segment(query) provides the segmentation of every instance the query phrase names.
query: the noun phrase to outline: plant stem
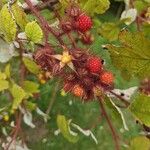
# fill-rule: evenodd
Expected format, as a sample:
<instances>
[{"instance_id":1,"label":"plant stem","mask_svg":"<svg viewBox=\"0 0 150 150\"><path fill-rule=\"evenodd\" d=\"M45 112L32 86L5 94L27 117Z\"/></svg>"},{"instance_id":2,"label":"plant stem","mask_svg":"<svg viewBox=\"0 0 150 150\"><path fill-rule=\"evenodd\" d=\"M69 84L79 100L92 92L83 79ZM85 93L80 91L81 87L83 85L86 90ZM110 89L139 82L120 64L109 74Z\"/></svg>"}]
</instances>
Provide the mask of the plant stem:
<instances>
[{"instance_id":1,"label":"plant stem","mask_svg":"<svg viewBox=\"0 0 150 150\"><path fill-rule=\"evenodd\" d=\"M51 6L51 7L59 1L57 0L46 0L48 1L43 1L43 2L35 6L37 8L35 9L42 10L46 8ZM30 12L31 10L29 8L25 8L25 12Z\"/></svg>"},{"instance_id":2,"label":"plant stem","mask_svg":"<svg viewBox=\"0 0 150 150\"><path fill-rule=\"evenodd\" d=\"M72 45L72 47L76 49L77 47L74 39L71 33L67 32L69 33L66 33ZM60 22L61 22L62 18L61 17L57 11L54 11L56 17L57 17ZM58 35L61 36L61 34ZM63 33L63 32L62 31L62 33ZM65 32L64 31L64 33L65 33Z\"/></svg>"},{"instance_id":3,"label":"plant stem","mask_svg":"<svg viewBox=\"0 0 150 150\"><path fill-rule=\"evenodd\" d=\"M141 31L140 24L140 19L138 15L136 19L137 30L140 31Z\"/></svg>"},{"instance_id":4,"label":"plant stem","mask_svg":"<svg viewBox=\"0 0 150 150\"><path fill-rule=\"evenodd\" d=\"M77 47L74 39L70 33L67 33L68 37L69 38L71 42L73 47L76 49Z\"/></svg>"},{"instance_id":5,"label":"plant stem","mask_svg":"<svg viewBox=\"0 0 150 150\"><path fill-rule=\"evenodd\" d=\"M25 51L21 42L20 41L16 41L19 43L20 47L19 52L20 50L20 62L21 60L20 65L20 86L23 86L23 83L25 78L26 70L23 60L23 55L24 51Z\"/></svg>"},{"instance_id":6,"label":"plant stem","mask_svg":"<svg viewBox=\"0 0 150 150\"><path fill-rule=\"evenodd\" d=\"M6 150L10 150L9 149L13 141L15 141L18 135L20 130L21 130L21 125L22 115L20 111L16 111L15 114L16 122L16 126L13 130L11 134L13 134L13 136L6 149ZM22 59L23 59L24 48L21 42L20 41L16 41L19 43L20 47L19 52L20 50L20 85L22 88L25 77L26 73L25 75L26 72L26 68L25 67ZM11 96L12 98L12 95Z\"/></svg>"},{"instance_id":7,"label":"plant stem","mask_svg":"<svg viewBox=\"0 0 150 150\"><path fill-rule=\"evenodd\" d=\"M140 25L140 21L139 17L140 15L136 17L136 23L138 32L139 31L141 31ZM131 8L135 8L134 5L134 0L130 0L130 6Z\"/></svg>"},{"instance_id":8,"label":"plant stem","mask_svg":"<svg viewBox=\"0 0 150 150\"><path fill-rule=\"evenodd\" d=\"M49 114L56 99L56 95L58 90L59 83L60 82L56 83L54 88L52 92L51 100L50 101L47 109L46 112L47 116Z\"/></svg>"},{"instance_id":9,"label":"plant stem","mask_svg":"<svg viewBox=\"0 0 150 150\"><path fill-rule=\"evenodd\" d=\"M43 30L45 37L47 43L48 37L49 32L53 34L62 46L63 44L64 46L64 44L63 40L58 36L60 35L56 33L58 32L56 32L50 27L48 23L43 16L40 15L40 12L35 8L37 7L34 7L30 0L25 0L25 1L34 15L37 17L42 29L43 29Z\"/></svg>"},{"instance_id":10,"label":"plant stem","mask_svg":"<svg viewBox=\"0 0 150 150\"><path fill-rule=\"evenodd\" d=\"M120 145L118 140L119 138L116 132L110 119L108 116L108 115L105 109L102 101L104 100L99 97L98 98L99 102L103 116L104 116L108 124L112 134L114 142L115 142L115 148L116 150L120 150Z\"/></svg>"},{"instance_id":11,"label":"plant stem","mask_svg":"<svg viewBox=\"0 0 150 150\"><path fill-rule=\"evenodd\" d=\"M134 8L134 0L130 0L129 3L131 8Z\"/></svg>"},{"instance_id":12,"label":"plant stem","mask_svg":"<svg viewBox=\"0 0 150 150\"><path fill-rule=\"evenodd\" d=\"M20 130L21 120L22 116L20 112L19 111L18 116L16 114L16 125L14 134L6 149L4 150L9 150L9 148L11 145L13 141L15 141Z\"/></svg>"},{"instance_id":13,"label":"plant stem","mask_svg":"<svg viewBox=\"0 0 150 150\"><path fill-rule=\"evenodd\" d=\"M121 14L121 13L123 10L123 3L121 3L117 11L116 19L117 18L119 18Z\"/></svg>"}]
</instances>

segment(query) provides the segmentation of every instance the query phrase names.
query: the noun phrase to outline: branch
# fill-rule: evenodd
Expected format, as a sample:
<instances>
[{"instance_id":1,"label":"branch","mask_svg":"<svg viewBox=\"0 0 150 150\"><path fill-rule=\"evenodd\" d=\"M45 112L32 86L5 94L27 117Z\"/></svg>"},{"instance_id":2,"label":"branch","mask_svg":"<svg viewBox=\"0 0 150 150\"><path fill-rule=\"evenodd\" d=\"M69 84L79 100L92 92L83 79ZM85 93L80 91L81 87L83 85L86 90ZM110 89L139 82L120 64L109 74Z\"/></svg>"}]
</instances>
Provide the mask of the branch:
<instances>
[{"instance_id":1,"label":"branch","mask_svg":"<svg viewBox=\"0 0 150 150\"><path fill-rule=\"evenodd\" d=\"M26 72L26 68L23 61L23 54L25 50L23 47L22 43L20 41L16 41L19 43L20 47L19 51L20 49L20 62L21 60L20 65L20 85L23 86L23 83L25 78Z\"/></svg>"},{"instance_id":2,"label":"branch","mask_svg":"<svg viewBox=\"0 0 150 150\"><path fill-rule=\"evenodd\" d=\"M130 0L129 3L130 7L133 8L134 8L134 0Z\"/></svg>"},{"instance_id":3,"label":"branch","mask_svg":"<svg viewBox=\"0 0 150 150\"><path fill-rule=\"evenodd\" d=\"M42 2L42 3L37 5L36 7L35 5L36 9L40 10L39 11L44 9L48 7L48 8L51 7L52 9L53 5L54 5L59 2L57 1L59 0L49 0ZM24 9L26 13L27 11L27 13L31 12L30 7L29 9L28 7Z\"/></svg>"},{"instance_id":4,"label":"branch","mask_svg":"<svg viewBox=\"0 0 150 150\"><path fill-rule=\"evenodd\" d=\"M76 48L77 48L76 43L74 39L70 33L67 33L68 37L71 42L73 47Z\"/></svg>"},{"instance_id":5,"label":"branch","mask_svg":"<svg viewBox=\"0 0 150 150\"><path fill-rule=\"evenodd\" d=\"M14 129L12 131L10 135L12 135L12 138L10 142L9 142L7 147L6 150L10 150L9 149L11 145L16 139L19 133L22 129L21 128L22 115L20 111L16 111L15 114L16 121L16 125ZM23 54L25 49L24 48L21 42L20 41L16 41L19 43L20 47L19 52L20 50L20 85L22 88L23 84L23 83L25 79L26 73L26 69L25 67L22 58L23 60ZM12 95L10 95L10 98L12 98Z\"/></svg>"},{"instance_id":6,"label":"branch","mask_svg":"<svg viewBox=\"0 0 150 150\"><path fill-rule=\"evenodd\" d=\"M56 84L52 92L51 100L50 101L46 112L47 116L50 112L54 103L56 99L56 95L58 90L59 82L57 83Z\"/></svg>"},{"instance_id":7,"label":"branch","mask_svg":"<svg viewBox=\"0 0 150 150\"><path fill-rule=\"evenodd\" d=\"M136 18L136 20L137 30L140 31L141 31L140 24L140 20L138 15ZM131 8L135 8L134 4L134 0L130 0L129 3L130 1L130 6Z\"/></svg>"},{"instance_id":8,"label":"branch","mask_svg":"<svg viewBox=\"0 0 150 150\"><path fill-rule=\"evenodd\" d=\"M13 136L6 149L4 150L9 150L10 147L13 141L15 141L20 130L21 126L21 122L22 116L20 112L19 111L18 117L16 114L16 125L15 130Z\"/></svg>"},{"instance_id":9,"label":"branch","mask_svg":"<svg viewBox=\"0 0 150 150\"><path fill-rule=\"evenodd\" d=\"M67 33L66 33L71 43L74 48L77 48L75 41L71 34L69 32ZM58 12L56 11L54 11L55 15L58 19L61 23L61 19L62 19ZM59 33L59 37L60 37L63 32L61 33ZM64 33L65 33L65 32L64 31Z\"/></svg>"},{"instance_id":10,"label":"branch","mask_svg":"<svg viewBox=\"0 0 150 150\"><path fill-rule=\"evenodd\" d=\"M108 115L105 109L102 101L104 99L102 99L99 97L98 96L100 106L101 108L102 113L106 120L108 124L112 134L114 142L115 142L115 148L116 150L120 150L120 145L118 140L119 138L115 130L109 117L108 116Z\"/></svg>"},{"instance_id":11,"label":"branch","mask_svg":"<svg viewBox=\"0 0 150 150\"><path fill-rule=\"evenodd\" d=\"M37 17L41 27L43 30L45 37L47 43L48 38L48 34L49 32L53 34L62 46L63 44L64 46L64 44L63 40L58 36L60 35L56 33L58 32L56 32L50 27L48 23L43 16L41 16L39 11L38 11L36 7L34 7L30 0L25 0L25 1L29 7L29 8L33 14Z\"/></svg>"}]
</instances>

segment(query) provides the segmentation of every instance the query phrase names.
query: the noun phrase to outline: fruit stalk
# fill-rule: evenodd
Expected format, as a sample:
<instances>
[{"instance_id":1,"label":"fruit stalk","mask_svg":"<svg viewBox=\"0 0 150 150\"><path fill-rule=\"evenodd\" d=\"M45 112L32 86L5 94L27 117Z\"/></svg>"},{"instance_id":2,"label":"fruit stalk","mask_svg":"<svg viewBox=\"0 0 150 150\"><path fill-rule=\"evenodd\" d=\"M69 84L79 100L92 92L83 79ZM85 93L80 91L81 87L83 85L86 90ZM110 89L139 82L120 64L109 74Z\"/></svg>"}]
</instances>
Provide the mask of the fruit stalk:
<instances>
[{"instance_id":1,"label":"fruit stalk","mask_svg":"<svg viewBox=\"0 0 150 150\"><path fill-rule=\"evenodd\" d=\"M118 150L120 150L120 145L118 139L119 141L119 138L115 130L115 128L114 128L112 123L109 117L108 116L108 115L103 104L103 99L100 97L98 97L99 103L101 110L102 114L105 118L111 131L111 135L112 134L115 145L115 149Z\"/></svg>"}]
</instances>

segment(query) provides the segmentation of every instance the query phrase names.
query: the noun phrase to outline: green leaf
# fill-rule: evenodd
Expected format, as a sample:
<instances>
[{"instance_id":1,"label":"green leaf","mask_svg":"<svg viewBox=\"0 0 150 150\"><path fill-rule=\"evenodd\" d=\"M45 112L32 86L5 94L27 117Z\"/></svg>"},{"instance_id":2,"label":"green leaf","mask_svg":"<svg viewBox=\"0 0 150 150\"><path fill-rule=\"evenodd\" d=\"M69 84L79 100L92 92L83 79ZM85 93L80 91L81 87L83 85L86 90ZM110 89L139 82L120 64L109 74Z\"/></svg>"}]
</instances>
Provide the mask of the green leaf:
<instances>
[{"instance_id":1,"label":"green leaf","mask_svg":"<svg viewBox=\"0 0 150 150\"><path fill-rule=\"evenodd\" d=\"M62 7L65 7L63 9L67 8L69 5L69 0L59 0L60 3Z\"/></svg>"},{"instance_id":2,"label":"green leaf","mask_svg":"<svg viewBox=\"0 0 150 150\"><path fill-rule=\"evenodd\" d=\"M25 105L26 107L30 112L36 109L37 107L38 106L34 103L29 101L25 101Z\"/></svg>"},{"instance_id":3,"label":"green leaf","mask_svg":"<svg viewBox=\"0 0 150 150\"><path fill-rule=\"evenodd\" d=\"M125 130L128 130L128 128L126 124L126 122L124 118L124 116L119 107L117 107L113 101L109 98L107 97L105 101L105 103L109 111L110 111L111 117L114 121L118 122L119 128L123 128L123 126Z\"/></svg>"},{"instance_id":4,"label":"green leaf","mask_svg":"<svg viewBox=\"0 0 150 150\"><path fill-rule=\"evenodd\" d=\"M8 108L7 107L7 106L0 108L0 113L1 113Z\"/></svg>"},{"instance_id":5,"label":"green leaf","mask_svg":"<svg viewBox=\"0 0 150 150\"><path fill-rule=\"evenodd\" d=\"M146 23L144 24L143 25L143 29L144 35L150 39L150 24Z\"/></svg>"},{"instance_id":6,"label":"green leaf","mask_svg":"<svg viewBox=\"0 0 150 150\"><path fill-rule=\"evenodd\" d=\"M149 150L150 148L150 140L147 138L143 136L138 136L140 137L137 137L131 140L130 144L130 148L129 146L128 150Z\"/></svg>"},{"instance_id":7,"label":"green leaf","mask_svg":"<svg viewBox=\"0 0 150 150\"><path fill-rule=\"evenodd\" d=\"M91 15L94 15L94 13L98 14L102 14L106 12L107 9L108 11L110 4L109 0L93 0L95 1L91 0L88 0L83 2L86 2L81 5L83 5L83 10L84 10ZM82 1L80 2L82 3Z\"/></svg>"},{"instance_id":8,"label":"green leaf","mask_svg":"<svg viewBox=\"0 0 150 150\"><path fill-rule=\"evenodd\" d=\"M5 73L0 72L0 80L5 80L7 77Z\"/></svg>"},{"instance_id":9,"label":"green leaf","mask_svg":"<svg viewBox=\"0 0 150 150\"><path fill-rule=\"evenodd\" d=\"M145 2L150 3L150 0L144 0Z\"/></svg>"},{"instance_id":10,"label":"green leaf","mask_svg":"<svg viewBox=\"0 0 150 150\"><path fill-rule=\"evenodd\" d=\"M25 57L24 56L23 61L26 67L30 72L34 74L38 74L40 72L40 68L39 67L32 59Z\"/></svg>"},{"instance_id":11,"label":"green leaf","mask_svg":"<svg viewBox=\"0 0 150 150\"><path fill-rule=\"evenodd\" d=\"M15 22L12 16L12 15L8 9L7 5L4 5L1 11L0 12L0 33L1 31L3 35L4 33L4 36L7 42L11 42L15 40L17 29L16 23Z\"/></svg>"},{"instance_id":12,"label":"green leaf","mask_svg":"<svg viewBox=\"0 0 150 150\"><path fill-rule=\"evenodd\" d=\"M71 134L69 125L69 121L67 120L66 120L65 116L61 115L58 115L57 118L57 123L58 127L60 130L62 134L69 142L76 143L78 141L79 137L80 136Z\"/></svg>"},{"instance_id":13,"label":"green leaf","mask_svg":"<svg viewBox=\"0 0 150 150\"><path fill-rule=\"evenodd\" d=\"M148 4L145 2L141 0L136 0L134 3L135 7L137 10L139 14L145 9L148 7Z\"/></svg>"},{"instance_id":14,"label":"green leaf","mask_svg":"<svg viewBox=\"0 0 150 150\"><path fill-rule=\"evenodd\" d=\"M26 25L25 30L26 35L29 39L31 41L35 43L40 43L42 41L43 35L42 29L40 27L35 21L31 22L30 22Z\"/></svg>"},{"instance_id":15,"label":"green leaf","mask_svg":"<svg viewBox=\"0 0 150 150\"><path fill-rule=\"evenodd\" d=\"M77 5L79 4L81 9L85 11L87 13L92 16L96 13L97 14L102 14L106 12L107 9L108 11L110 4L109 0L81 0L78 2L77 0L73 1L78 4ZM70 0L59 0L59 1L61 5L61 13L59 14L62 14L66 8L70 5Z\"/></svg>"},{"instance_id":16,"label":"green leaf","mask_svg":"<svg viewBox=\"0 0 150 150\"><path fill-rule=\"evenodd\" d=\"M123 2L125 0L114 0L118 2Z\"/></svg>"},{"instance_id":17,"label":"green leaf","mask_svg":"<svg viewBox=\"0 0 150 150\"><path fill-rule=\"evenodd\" d=\"M12 110L16 110L21 103L24 98L25 98L26 94L24 90L18 85L14 83L11 90L10 91L14 99L13 98Z\"/></svg>"},{"instance_id":18,"label":"green leaf","mask_svg":"<svg viewBox=\"0 0 150 150\"><path fill-rule=\"evenodd\" d=\"M135 99L132 104L131 104L129 108L130 110L136 118L137 119L143 123L144 124L148 126L150 126L150 97L147 97L149 96L143 94L139 94Z\"/></svg>"},{"instance_id":19,"label":"green leaf","mask_svg":"<svg viewBox=\"0 0 150 150\"><path fill-rule=\"evenodd\" d=\"M104 23L99 30L99 32L102 36L110 41L113 41L118 39L119 31L120 33L120 28L114 23Z\"/></svg>"},{"instance_id":20,"label":"green leaf","mask_svg":"<svg viewBox=\"0 0 150 150\"><path fill-rule=\"evenodd\" d=\"M149 50L150 46L150 40L145 38L143 34L141 33L131 33L125 30L124 30L120 33L119 37L120 43L121 41L121 46L109 45L106 46L106 48L108 48L114 66L121 71L122 75L125 79L129 79L132 77L136 77L142 78L149 77L150 75L150 54Z\"/></svg>"},{"instance_id":21,"label":"green leaf","mask_svg":"<svg viewBox=\"0 0 150 150\"><path fill-rule=\"evenodd\" d=\"M34 96L32 94L40 92L39 91L38 87L39 89L39 84L36 83L31 81L24 81L23 86L24 84L23 89L24 89L26 93L28 93L29 96Z\"/></svg>"},{"instance_id":22,"label":"green leaf","mask_svg":"<svg viewBox=\"0 0 150 150\"><path fill-rule=\"evenodd\" d=\"M25 27L27 24L28 23L27 16L21 7L16 3L13 5L12 4L12 9L11 7L14 16L15 18L16 23L17 23L22 30L25 30Z\"/></svg>"},{"instance_id":23,"label":"green leaf","mask_svg":"<svg viewBox=\"0 0 150 150\"><path fill-rule=\"evenodd\" d=\"M5 73L8 79L9 77L10 79L10 73L11 67L10 69L10 64L9 64L7 65L6 65L5 69Z\"/></svg>"},{"instance_id":24,"label":"green leaf","mask_svg":"<svg viewBox=\"0 0 150 150\"><path fill-rule=\"evenodd\" d=\"M9 88L9 82L5 80L1 80L0 78L0 91L2 91Z\"/></svg>"},{"instance_id":25,"label":"green leaf","mask_svg":"<svg viewBox=\"0 0 150 150\"><path fill-rule=\"evenodd\" d=\"M0 1L0 10L2 7L3 3L4 2Z\"/></svg>"}]
</instances>

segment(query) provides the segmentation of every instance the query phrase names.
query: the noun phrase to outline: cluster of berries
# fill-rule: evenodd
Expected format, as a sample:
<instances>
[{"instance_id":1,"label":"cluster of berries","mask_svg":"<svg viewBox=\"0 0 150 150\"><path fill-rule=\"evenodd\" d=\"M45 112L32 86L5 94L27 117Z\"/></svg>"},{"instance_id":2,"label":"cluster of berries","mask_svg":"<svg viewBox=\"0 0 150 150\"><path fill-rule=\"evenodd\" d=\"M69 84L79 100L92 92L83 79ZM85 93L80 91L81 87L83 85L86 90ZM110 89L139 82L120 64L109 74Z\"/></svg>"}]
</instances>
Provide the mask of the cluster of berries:
<instances>
[{"instance_id":1,"label":"cluster of berries","mask_svg":"<svg viewBox=\"0 0 150 150\"><path fill-rule=\"evenodd\" d=\"M103 60L95 56L92 56L88 55L85 60L78 58L78 62L81 62L82 66L76 64L77 69L77 73L72 73L66 76L63 89L64 89L65 92L70 92L74 94L76 96L81 98L86 101L91 100L96 96L102 96L106 90L111 89L113 89L114 77L114 76L111 72L107 71L104 69Z\"/></svg>"},{"instance_id":2,"label":"cluster of berries","mask_svg":"<svg viewBox=\"0 0 150 150\"><path fill-rule=\"evenodd\" d=\"M102 96L105 92L105 91L109 89L113 89L113 87L114 77L112 73L108 71L104 68L104 64L102 59L96 56L91 55L88 51L87 49L74 48L65 46L62 46L63 50L62 54L58 54L50 47L46 47L42 48L37 51L36 52L34 56L35 61L39 64L44 72L48 72L48 76L46 73L44 76L40 76L41 81L45 81L46 78L47 80L47 76L51 78L51 76L58 76L62 78L64 82L63 89L66 93L70 92L86 101L94 99L95 96ZM87 44L91 44L91 39L90 30L92 27L92 21L90 17L88 16L77 7L75 6L71 7L67 9L66 14L67 12L67 21L64 20L60 21L60 29L65 33L72 32L72 31L82 36L82 40ZM67 68L71 68L71 71L68 71L65 66L67 66Z\"/></svg>"},{"instance_id":3,"label":"cluster of berries","mask_svg":"<svg viewBox=\"0 0 150 150\"><path fill-rule=\"evenodd\" d=\"M94 38L94 37L89 31L92 27L93 23L91 18L79 9L79 7L71 6L71 7L67 9L66 14L67 12L67 17L63 20L62 20L61 24L61 28L62 28L64 32L69 32L73 30L77 31L79 36L78 36L81 41L85 44L91 44L93 42Z\"/></svg>"},{"instance_id":4,"label":"cluster of berries","mask_svg":"<svg viewBox=\"0 0 150 150\"><path fill-rule=\"evenodd\" d=\"M100 73L100 79L103 84L110 85L113 83L114 79L114 77L112 73L107 71L103 71L103 67L102 60L97 57L91 57L87 62L87 67L91 73Z\"/></svg>"}]
</instances>

